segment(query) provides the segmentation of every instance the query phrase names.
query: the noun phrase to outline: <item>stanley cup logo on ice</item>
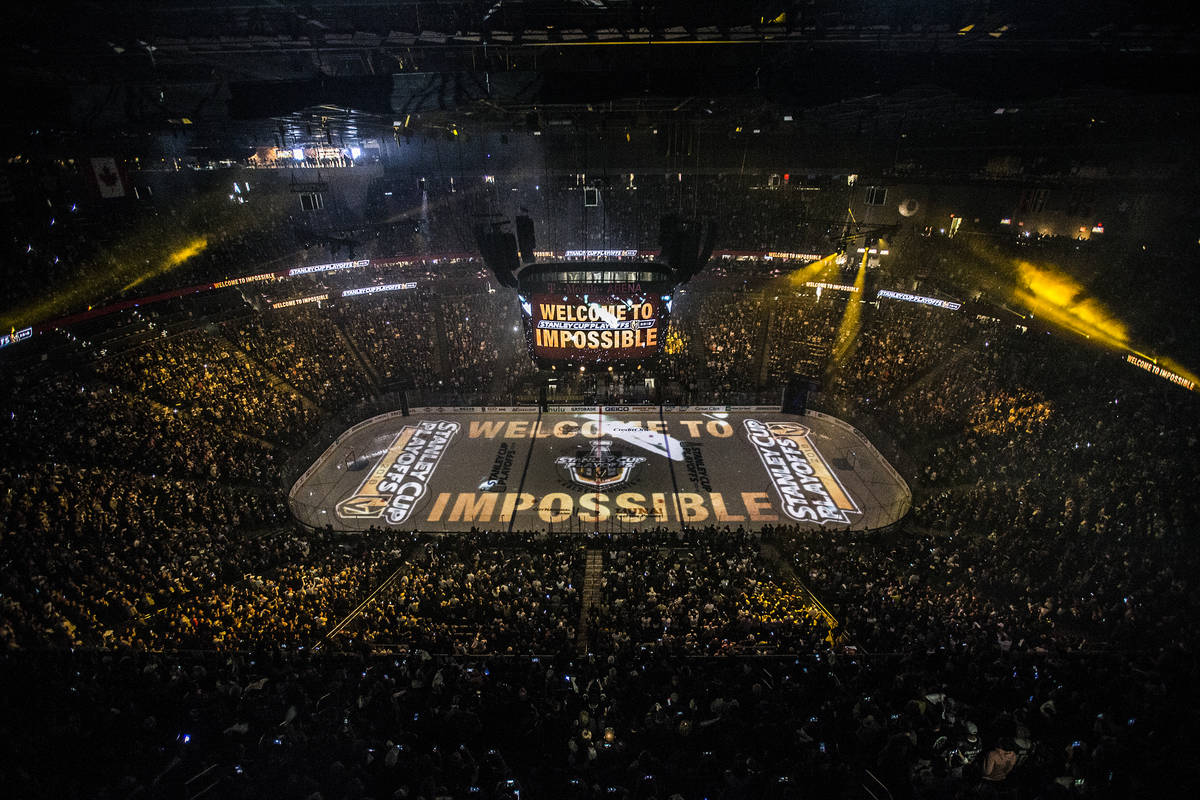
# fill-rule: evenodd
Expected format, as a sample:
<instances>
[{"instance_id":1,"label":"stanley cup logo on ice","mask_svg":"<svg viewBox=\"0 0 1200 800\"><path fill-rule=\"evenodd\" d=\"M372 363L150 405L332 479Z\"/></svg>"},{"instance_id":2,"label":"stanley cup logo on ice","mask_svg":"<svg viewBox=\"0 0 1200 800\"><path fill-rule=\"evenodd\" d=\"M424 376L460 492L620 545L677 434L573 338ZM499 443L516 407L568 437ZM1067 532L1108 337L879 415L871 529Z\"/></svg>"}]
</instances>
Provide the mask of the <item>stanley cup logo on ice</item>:
<instances>
[{"instance_id":1,"label":"stanley cup logo on ice","mask_svg":"<svg viewBox=\"0 0 1200 800\"><path fill-rule=\"evenodd\" d=\"M607 488L625 483L631 476L633 469L647 460L643 457L628 456L612 451L612 439L595 439L590 443L589 451L577 453L574 457L565 456L556 459L556 463L565 469L574 482L582 485Z\"/></svg>"},{"instance_id":2,"label":"stanley cup logo on ice","mask_svg":"<svg viewBox=\"0 0 1200 800\"><path fill-rule=\"evenodd\" d=\"M418 501L425 495L428 485L450 441L460 428L458 422L438 421L422 421L414 425L406 425L396 436L383 455L352 496L336 504L336 514L341 518L382 518L390 525L400 524L409 518Z\"/></svg>"},{"instance_id":3,"label":"stanley cup logo on ice","mask_svg":"<svg viewBox=\"0 0 1200 800\"><path fill-rule=\"evenodd\" d=\"M780 499L784 513L793 520L821 523L833 522L850 523L849 514L857 514L861 512L811 441L809 428L798 423L788 422L763 422L748 418L744 423L748 439L755 448Z\"/></svg>"}]
</instances>

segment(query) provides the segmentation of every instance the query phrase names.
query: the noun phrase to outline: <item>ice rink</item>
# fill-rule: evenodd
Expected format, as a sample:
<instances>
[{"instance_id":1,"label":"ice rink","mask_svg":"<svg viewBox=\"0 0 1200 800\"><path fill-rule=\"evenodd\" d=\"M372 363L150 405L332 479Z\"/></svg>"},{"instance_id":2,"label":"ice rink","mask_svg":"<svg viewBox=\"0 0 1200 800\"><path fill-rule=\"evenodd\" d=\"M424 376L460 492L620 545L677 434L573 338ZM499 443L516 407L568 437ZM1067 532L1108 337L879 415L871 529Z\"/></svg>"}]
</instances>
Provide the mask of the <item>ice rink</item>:
<instances>
[{"instance_id":1,"label":"ice rink","mask_svg":"<svg viewBox=\"0 0 1200 800\"><path fill-rule=\"evenodd\" d=\"M908 486L860 432L838 419L813 412L800 417L769 410L705 407L661 411L655 406L612 407L571 406L540 413L535 409L415 409L406 417L396 412L364 421L344 432L294 485L289 496L296 517L307 525L361 531L371 527L447 531L492 530L601 531L655 527L706 526L760 528L765 525L790 524L834 530L873 528L892 523L906 513L912 501Z\"/></svg>"}]
</instances>

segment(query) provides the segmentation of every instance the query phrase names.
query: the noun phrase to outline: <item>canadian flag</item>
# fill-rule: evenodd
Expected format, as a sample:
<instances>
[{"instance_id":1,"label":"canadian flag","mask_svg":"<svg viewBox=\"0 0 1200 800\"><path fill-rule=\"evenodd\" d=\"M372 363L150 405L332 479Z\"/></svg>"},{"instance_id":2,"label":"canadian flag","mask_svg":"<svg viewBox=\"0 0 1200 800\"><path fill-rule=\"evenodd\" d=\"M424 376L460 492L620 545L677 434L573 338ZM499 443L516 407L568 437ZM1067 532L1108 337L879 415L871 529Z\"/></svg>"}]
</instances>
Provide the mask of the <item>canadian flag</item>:
<instances>
[{"instance_id":1,"label":"canadian flag","mask_svg":"<svg viewBox=\"0 0 1200 800\"><path fill-rule=\"evenodd\" d=\"M92 171L101 197L105 199L121 198L126 196L125 184L115 158L111 157L91 158Z\"/></svg>"}]
</instances>

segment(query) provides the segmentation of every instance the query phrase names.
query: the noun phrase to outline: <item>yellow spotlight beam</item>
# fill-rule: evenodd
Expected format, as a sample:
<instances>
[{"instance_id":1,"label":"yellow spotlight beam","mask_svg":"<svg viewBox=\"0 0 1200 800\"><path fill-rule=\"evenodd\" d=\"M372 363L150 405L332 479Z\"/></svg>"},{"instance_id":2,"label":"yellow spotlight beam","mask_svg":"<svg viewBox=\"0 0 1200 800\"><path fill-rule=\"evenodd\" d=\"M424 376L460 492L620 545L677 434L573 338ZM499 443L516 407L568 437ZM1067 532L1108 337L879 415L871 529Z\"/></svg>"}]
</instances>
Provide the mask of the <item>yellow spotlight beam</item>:
<instances>
[{"instance_id":1,"label":"yellow spotlight beam","mask_svg":"<svg viewBox=\"0 0 1200 800\"><path fill-rule=\"evenodd\" d=\"M152 257L136 259L123 249L120 253L101 252L95 260L99 269L90 275L78 277L70 283L48 288L45 298L23 307L8 309L0 314L0 328L33 324L101 302L116 291L124 292L151 278L165 274L205 249L207 245L207 238L196 238L189 241L180 241L173 251L162 253L163 244L146 241L143 253Z\"/></svg>"},{"instance_id":2,"label":"yellow spotlight beam","mask_svg":"<svg viewBox=\"0 0 1200 800\"><path fill-rule=\"evenodd\" d=\"M837 254L833 253L794 271L787 276L790 283L796 288L803 286L808 282L817 280L836 265Z\"/></svg>"},{"instance_id":3,"label":"yellow spotlight beam","mask_svg":"<svg viewBox=\"0 0 1200 800\"><path fill-rule=\"evenodd\" d=\"M208 242L207 238L201 237L192 240L183 246L170 253L161 262L135 278L123 287L121 291L125 292L137 286L146 280L168 272L206 249Z\"/></svg>"},{"instance_id":4,"label":"yellow spotlight beam","mask_svg":"<svg viewBox=\"0 0 1200 800\"><path fill-rule=\"evenodd\" d=\"M218 232L226 236L261 225L270 217L280 218L285 212L282 206L257 208L253 217L231 208L224 192L212 191L201 198L180 221L178 233L165 234L160 227L145 223L132 226L119 241L99 249L88 258L90 268L87 273L74 276L69 282L46 287L41 298L24 306L0 308L0 328L22 327L86 308L110 299L117 293L129 290L153 278L161 277L205 250Z\"/></svg>"},{"instance_id":5,"label":"yellow spotlight beam","mask_svg":"<svg viewBox=\"0 0 1200 800\"><path fill-rule=\"evenodd\" d=\"M1114 349L1123 349L1129 347L1129 333L1126 325L1095 299L1087 296L1085 287L1070 276L1053 268L1022 261L1015 266L1019 285L1010 292L1012 299L1030 310L1034 314Z\"/></svg>"},{"instance_id":6,"label":"yellow spotlight beam","mask_svg":"<svg viewBox=\"0 0 1200 800\"><path fill-rule=\"evenodd\" d=\"M856 290L850 297L841 321L835 345L833 364L835 368L839 366L847 356L851 353L861 326L861 311L866 270L869 253L864 252L854 283Z\"/></svg>"},{"instance_id":7,"label":"yellow spotlight beam","mask_svg":"<svg viewBox=\"0 0 1200 800\"><path fill-rule=\"evenodd\" d=\"M985 247L983 243L976 241L971 248L975 259L966 262L975 282L984 290L1030 312L1032 316L1113 350L1138 356L1197 384L1200 380L1192 371L1170 358L1146 353L1141 346L1132 341L1128 327L1118 316L1090 294L1083 284L1054 265L1019 260Z\"/></svg>"}]
</instances>

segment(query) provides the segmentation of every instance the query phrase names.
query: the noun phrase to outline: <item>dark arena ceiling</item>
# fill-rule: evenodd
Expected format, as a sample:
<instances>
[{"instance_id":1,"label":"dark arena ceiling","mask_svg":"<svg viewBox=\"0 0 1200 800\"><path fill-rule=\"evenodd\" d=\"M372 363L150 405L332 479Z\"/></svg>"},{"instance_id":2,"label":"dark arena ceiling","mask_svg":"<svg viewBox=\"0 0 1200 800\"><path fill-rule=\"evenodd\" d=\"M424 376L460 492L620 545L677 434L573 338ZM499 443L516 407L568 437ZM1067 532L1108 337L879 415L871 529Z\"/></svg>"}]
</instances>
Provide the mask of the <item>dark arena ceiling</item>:
<instances>
[{"instance_id":1,"label":"dark arena ceiling","mask_svg":"<svg viewBox=\"0 0 1200 800\"><path fill-rule=\"evenodd\" d=\"M941 130L971 132L999 105L1020 105L1051 123L1069 125L1124 96L1189 92L1197 42L1195 26L1179 5L1127 2L846 2L568 0L564 2L476 1L167 2L55 3L9 6L0 36L12 95L2 130L12 142L45 136L49 146L81 136L97 140L169 132L188 136L190 146L218 153L268 141L281 120L322 120L335 137L386 130L399 114L441 112L511 123L529 114L588 114L617 123L644 115L729 114L740 118L784 108L814 126L837 126L858 112L904 117L916 128L935 115Z\"/></svg>"}]
</instances>

